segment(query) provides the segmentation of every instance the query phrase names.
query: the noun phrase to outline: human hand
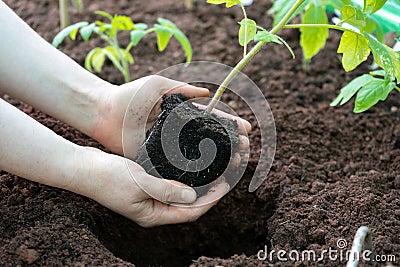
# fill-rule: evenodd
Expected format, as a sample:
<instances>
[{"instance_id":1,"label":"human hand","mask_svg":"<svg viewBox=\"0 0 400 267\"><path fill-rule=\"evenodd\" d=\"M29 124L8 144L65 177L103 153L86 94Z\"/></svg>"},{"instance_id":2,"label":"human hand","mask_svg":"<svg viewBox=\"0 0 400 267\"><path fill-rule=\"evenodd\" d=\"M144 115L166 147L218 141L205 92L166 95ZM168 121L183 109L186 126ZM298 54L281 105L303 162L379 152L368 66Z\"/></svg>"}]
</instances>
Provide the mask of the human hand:
<instances>
[{"instance_id":1,"label":"human hand","mask_svg":"<svg viewBox=\"0 0 400 267\"><path fill-rule=\"evenodd\" d=\"M187 98L207 97L209 93L208 89L197 87L181 82L175 81L161 76L151 75L125 84L100 91L101 95L101 99L99 102L100 116L97 117L96 127L92 132L91 136L112 151L121 155L123 151L122 131L125 113L133 96L135 97L135 105L128 108L132 109L128 111L129 117L129 135L133 138L129 138L129 150L130 158L134 158L136 152L144 141L145 136L142 129L149 129L156 119L161 110L160 109L161 97L166 94L182 93ZM215 110L218 115L228 117L238 122L241 144L243 145L239 148L248 147L249 142L245 134L250 131L251 125L246 121L237 117ZM146 83L145 88L141 87Z\"/></svg>"},{"instance_id":2,"label":"human hand","mask_svg":"<svg viewBox=\"0 0 400 267\"><path fill-rule=\"evenodd\" d=\"M216 204L220 197L224 195L229 189L228 185L224 183L219 184L212 189L208 194L197 199L195 191L191 188L178 182L157 178L146 173L142 167L134 162L116 155L108 154L97 149L85 147L82 147L75 152L76 165L75 179L69 184L67 189L91 198L108 208L134 221L144 227L151 227L159 225L181 223L194 221ZM169 202L187 204L186 206L172 205L164 204Z\"/></svg>"},{"instance_id":3,"label":"human hand","mask_svg":"<svg viewBox=\"0 0 400 267\"><path fill-rule=\"evenodd\" d=\"M209 95L208 89L193 86L156 75L152 75L118 86L111 85L112 87L101 91L101 98L99 107L101 115L97 119L96 126L91 135L95 139L112 151L121 155L123 153L122 132L124 116L132 98L135 96L135 103L134 110L130 110L130 119L135 125L129 129L132 136L140 136L143 131L144 125L148 130L156 119L161 110L160 109L161 97L166 94L182 93L186 98L204 97ZM152 89L145 92L140 91L142 87L146 82L146 87ZM135 139L136 146L140 146L144 140Z\"/></svg>"}]
</instances>

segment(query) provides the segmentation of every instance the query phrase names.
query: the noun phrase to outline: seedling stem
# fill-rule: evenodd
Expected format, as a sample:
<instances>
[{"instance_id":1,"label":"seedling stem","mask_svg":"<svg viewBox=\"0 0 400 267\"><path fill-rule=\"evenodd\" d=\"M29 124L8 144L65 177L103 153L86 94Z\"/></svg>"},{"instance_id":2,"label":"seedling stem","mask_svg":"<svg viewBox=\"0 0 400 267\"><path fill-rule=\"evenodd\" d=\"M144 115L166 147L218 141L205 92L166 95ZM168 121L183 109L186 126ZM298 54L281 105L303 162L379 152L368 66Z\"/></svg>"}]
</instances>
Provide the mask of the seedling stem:
<instances>
[{"instance_id":1,"label":"seedling stem","mask_svg":"<svg viewBox=\"0 0 400 267\"><path fill-rule=\"evenodd\" d=\"M217 90L214 96L208 105L206 111L207 114L210 114L224 92L231 82L236 76L251 60L263 46L264 46L265 42L259 41L240 61L232 70L224 80ZM279 32L286 24L290 19L297 9L305 0L297 0L296 2L289 11L280 21L270 32L271 34L275 34Z\"/></svg>"},{"instance_id":2,"label":"seedling stem","mask_svg":"<svg viewBox=\"0 0 400 267\"><path fill-rule=\"evenodd\" d=\"M68 10L68 0L59 0L59 5L60 23L60 28L63 29L69 25L70 25L70 18Z\"/></svg>"}]
</instances>

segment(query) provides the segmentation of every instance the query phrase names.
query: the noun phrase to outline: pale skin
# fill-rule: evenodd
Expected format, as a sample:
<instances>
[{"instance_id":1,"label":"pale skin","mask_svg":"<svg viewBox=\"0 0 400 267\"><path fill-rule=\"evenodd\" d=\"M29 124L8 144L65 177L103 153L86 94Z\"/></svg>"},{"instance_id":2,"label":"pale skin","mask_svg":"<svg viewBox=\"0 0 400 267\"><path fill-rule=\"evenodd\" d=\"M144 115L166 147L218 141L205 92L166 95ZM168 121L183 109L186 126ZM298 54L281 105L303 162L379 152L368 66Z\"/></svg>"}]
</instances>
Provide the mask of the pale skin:
<instances>
[{"instance_id":1,"label":"pale skin","mask_svg":"<svg viewBox=\"0 0 400 267\"><path fill-rule=\"evenodd\" d=\"M158 76L148 76L120 86L110 84L87 71L67 56L54 48L37 34L0 0L0 59L0 91L24 102L68 124L96 140L116 154L110 154L94 148L79 146L59 136L10 104L0 98L0 169L33 181L68 190L91 198L99 203L145 227L194 221L217 203L207 199L216 199L211 194L220 194L228 190L224 184L216 187L213 193L198 199L194 190L180 183L154 177L148 174L135 162L122 157L122 125L125 112L131 98L144 82L153 82L153 90L137 109L136 116L147 117L146 107L154 106L148 119L146 127L150 126L158 114L160 97L166 94L179 92L190 98L209 96L208 90ZM231 117L238 122L241 139L240 149L248 147L248 140L245 134L251 128L248 122L237 117ZM191 208L168 205L163 202L171 202L193 204ZM134 181L128 170L127 165L134 174ZM144 141L139 138L134 143L140 144Z\"/></svg>"}]
</instances>

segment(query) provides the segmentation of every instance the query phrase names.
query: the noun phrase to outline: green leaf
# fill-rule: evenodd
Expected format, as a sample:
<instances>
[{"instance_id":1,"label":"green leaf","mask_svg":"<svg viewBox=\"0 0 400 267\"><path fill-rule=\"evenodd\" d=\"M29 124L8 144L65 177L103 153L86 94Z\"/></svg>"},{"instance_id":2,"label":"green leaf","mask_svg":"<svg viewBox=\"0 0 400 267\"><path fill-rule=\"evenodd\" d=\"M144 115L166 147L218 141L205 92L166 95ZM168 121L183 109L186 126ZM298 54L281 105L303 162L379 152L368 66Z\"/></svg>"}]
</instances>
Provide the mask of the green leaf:
<instances>
[{"instance_id":1,"label":"green leaf","mask_svg":"<svg viewBox=\"0 0 400 267\"><path fill-rule=\"evenodd\" d=\"M279 36L272 34L269 32L265 30L261 30L263 31L258 31L254 38L254 41L258 42L260 41L265 43L272 42L279 44L282 44L286 46L294 59L295 57L295 55L293 51L289 45L287 44L285 40L284 40Z\"/></svg>"},{"instance_id":2,"label":"green leaf","mask_svg":"<svg viewBox=\"0 0 400 267\"><path fill-rule=\"evenodd\" d=\"M352 70L356 68L360 64L367 59L370 53L370 50L368 46L368 40L363 36L359 34L349 31L345 31L342 36L337 52L339 53L343 53L342 62L343 67L347 72Z\"/></svg>"},{"instance_id":3,"label":"green leaf","mask_svg":"<svg viewBox=\"0 0 400 267\"><path fill-rule=\"evenodd\" d=\"M157 35L157 40L158 50L161 52L165 49L169 42L169 41L173 34L170 29L162 25L155 25L154 27Z\"/></svg>"},{"instance_id":4,"label":"green leaf","mask_svg":"<svg viewBox=\"0 0 400 267\"><path fill-rule=\"evenodd\" d=\"M217 4L215 5L222 4L226 4L226 7L229 8L236 5L241 5L241 1L239 0L207 0L207 3L212 4Z\"/></svg>"},{"instance_id":5,"label":"green leaf","mask_svg":"<svg viewBox=\"0 0 400 267\"><path fill-rule=\"evenodd\" d=\"M370 16L366 16L365 22L366 22L365 28L365 32L369 33L373 33L376 29L376 25L375 20L373 20Z\"/></svg>"},{"instance_id":6,"label":"green leaf","mask_svg":"<svg viewBox=\"0 0 400 267\"><path fill-rule=\"evenodd\" d=\"M78 23L71 25L65 28L58 33L54 38L52 42L52 44L54 47L58 47L67 36L70 35L71 32L80 28L86 26L90 23L86 22L78 22Z\"/></svg>"},{"instance_id":7,"label":"green leaf","mask_svg":"<svg viewBox=\"0 0 400 267\"><path fill-rule=\"evenodd\" d=\"M391 82L387 83L385 80L381 79L374 78L362 87L359 91L356 98L354 108L354 113L359 113L367 110L378 102L379 100L384 101L392 90L395 88L395 83Z\"/></svg>"},{"instance_id":8,"label":"green leaf","mask_svg":"<svg viewBox=\"0 0 400 267\"><path fill-rule=\"evenodd\" d=\"M134 60L132 54L130 52L123 49L121 49L121 51L123 55L123 59L127 61L128 61L129 64L134 64Z\"/></svg>"},{"instance_id":9,"label":"green leaf","mask_svg":"<svg viewBox=\"0 0 400 267\"><path fill-rule=\"evenodd\" d=\"M184 33L177 28L173 28L172 31L174 36L178 41L181 45L184 50L185 55L186 59L186 62L191 62L192 56L192 48L189 40Z\"/></svg>"},{"instance_id":10,"label":"green leaf","mask_svg":"<svg viewBox=\"0 0 400 267\"><path fill-rule=\"evenodd\" d=\"M174 23L169 20L162 18L158 18L157 21L160 24L154 24L154 28L157 35L157 42L159 51L161 52L165 49L168 44L171 37L174 36L181 45L184 50L187 62L190 62L192 57L192 48L190 42L184 33L180 30L177 27Z\"/></svg>"},{"instance_id":11,"label":"green leaf","mask_svg":"<svg viewBox=\"0 0 400 267\"><path fill-rule=\"evenodd\" d=\"M113 20L113 16L110 14L104 11L98 10L100 11L96 11L95 14L97 14L101 16L105 17L111 21Z\"/></svg>"},{"instance_id":12,"label":"green leaf","mask_svg":"<svg viewBox=\"0 0 400 267\"><path fill-rule=\"evenodd\" d=\"M131 18L126 16L119 15L115 15L112 21L111 26L112 24L112 30L111 28L112 33L114 33L119 30L130 30L134 29L134 24Z\"/></svg>"},{"instance_id":13,"label":"green leaf","mask_svg":"<svg viewBox=\"0 0 400 267\"><path fill-rule=\"evenodd\" d=\"M364 0L364 5L363 12L366 13L372 14L376 12L377 11L382 8L387 1L388 0Z\"/></svg>"},{"instance_id":14,"label":"green leaf","mask_svg":"<svg viewBox=\"0 0 400 267\"><path fill-rule=\"evenodd\" d=\"M122 72L123 72L123 70L120 64L120 58L117 51L116 51L114 47L110 46L108 46L104 48L103 47L102 51L107 57L114 65L115 66Z\"/></svg>"},{"instance_id":15,"label":"green leaf","mask_svg":"<svg viewBox=\"0 0 400 267\"><path fill-rule=\"evenodd\" d=\"M244 18L239 22L240 26L238 36L239 40L239 44L242 46L244 46L251 42L256 34L257 29L256 26L257 26L255 21L251 19L248 19Z\"/></svg>"},{"instance_id":16,"label":"green leaf","mask_svg":"<svg viewBox=\"0 0 400 267\"><path fill-rule=\"evenodd\" d=\"M84 41L88 41L96 26L96 24L94 23L92 23L88 25L83 27L79 30L79 32L82 37Z\"/></svg>"},{"instance_id":17,"label":"green leaf","mask_svg":"<svg viewBox=\"0 0 400 267\"><path fill-rule=\"evenodd\" d=\"M85 59L85 67L88 71L93 72L92 65L93 56L98 53L102 53L102 49L97 47L93 49L87 54L87 55Z\"/></svg>"},{"instance_id":18,"label":"green leaf","mask_svg":"<svg viewBox=\"0 0 400 267\"><path fill-rule=\"evenodd\" d=\"M370 16L366 16L366 25L364 30L365 32L370 34L375 33L375 35L378 41L383 43L385 42L384 37L384 32L380 21L376 20L375 18Z\"/></svg>"},{"instance_id":19,"label":"green leaf","mask_svg":"<svg viewBox=\"0 0 400 267\"><path fill-rule=\"evenodd\" d=\"M83 3L82 1L84 0L73 0L73 4L74 8L78 10L80 12L82 12L84 7Z\"/></svg>"},{"instance_id":20,"label":"green leaf","mask_svg":"<svg viewBox=\"0 0 400 267\"><path fill-rule=\"evenodd\" d=\"M342 88L340 93L336 99L329 105L332 106L337 106L338 104L342 105L348 102L357 92L360 88L372 80L373 78L372 76L368 74L364 74L364 75L358 77L354 79L344 87Z\"/></svg>"},{"instance_id":21,"label":"green leaf","mask_svg":"<svg viewBox=\"0 0 400 267\"><path fill-rule=\"evenodd\" d=\"M176 25L171 21L167 19L162 18L158 18L157 21L159 24L169 28L176 28Z\"/></svg>"},{"instance_id":22,"label":"green leaf","mask_svg":"<svg viewBox=\"0 0 400 267\"><path fill-rule=\"evenodd\" d=\"M346 4L350 4L350 1L348 0L320 0L320 4L318 5L333 7L334 9L341 10Z\"/></svg>"},{"instance_id":23,"label":"green leaf","mask_svg":"<svg viewBox=\"0 0 400 267\"><path fill-rule=\"evenodd\" d=\"M72 40L76 40L76 36L78 32L79 29L78 28L73 30L72 30L69 35L69 36L71 39Z\"/></svg>"},{"instance_id":24,"label":"green leaf","mask_svg":"<svg viewBox=\"0 0 400 267\"><path fill-rule=\"evenodd\" d=\"M365 17L363 13L359 9L349 5L345 5L341 10L341 16L342 22L346 22L349 23L354 26L364 27L366 26Z\"/></svg>"},{"instance_id":25,"label":"green leaf","mask_svg":"<svg viewBox=\"0 0 400 267\"><path fill-rule=\"evenodd\" d=\"M134 29L137 30L146 30L148 27L148 25L144 23L135 23L134 25Z\"/></svg>"},{"instance_id":26,"label":"green leaf","mask_svg":"<svg viewBox=\"0 0 400 267\"><path fill-rule=\"evenodd\" d=\"M273 25L276 25L284 16L294 4L295 4L296 0L273 0L271 8L269 9L267 13L270 14L274 15L274 20Z\"/></svg>"},{"instance_id":27,"label":"green leaf","mask_svg":"<svg viewBox=\"0 0 400 267\"><path fill-rule=\"evenodd\" d=\"M97 21L95 22L99 27L100 34L101 33L108 31L112 29L112 25L111 24L100 21Z\"/></svg>"},{"instance_id":28,"label":"green leaf","mask_svg":"<svg viewBox=\"0 0 400 267\"><path fill-rule=\"evenodd\" d=\"M383 30L383 28L381 24L381 22L374 18L376 29L375 28L376 37L378 41L384 43L385 41L385 34Z\"/></svg>"},{"instance_id":29,"label":"green leaf","mask_svg":"<svg viewBox=\"0 0 400 267\"><path fill-rule=\"evenodd\" d=\"M300 44L303 50L303 54L306 61L309 61L313 56L317 54L320 50L324 46L329 35L329 30L326 28L301 28L300 30L301 34L300 39ZM320 6L315 6L312 2L309 7L306 11L302 19L302 23L307 24L328 24L328 19L324 8Z\"/></svg>"},{"instance_id":30,"label":"green leaf","mask_svg":"<svg viewBox=\"0 0 400 267\"><path fill-rule=\"evenodd\" d=\"M147 33L145 30L135 30L130 32L130 38L133 45L134 46L136 46L139 42Z\"/></svg>"},{"instance_id":31,"label":"green leaf","mask_svg":"<svg viewBox=\"0 0 400 267\"><path fill-rule=\"evenodd\" d=\"M282 20L283 17L287 14L291 7L295 4L296 0L275 0L270 10L268 10L268 14L273 14L274 16L273 26L274 26L279 23L278 22ZM295 12L289 20L288 22L299 14L304 11L310 1L311 0L305 0Z\"/></svg>"},{"instance_id":32,"label":"green leaf","mask_svg":"<svg viewBox=\"0 0 400 267\"><path fill-rule=\"evenodd\" d=\"M378 41L369 34L365 33L364 35L368 40L369 47L372 51L374 58L375 62L388 74L391 80L396 79L399 84L400 80L400 56L393 49L382 43Z\"/></svg>"},{"instance_id":33,"label":"green leaf","mask_svg":"<svg viewBox=\"0 0 400 267\"><path fill-rule=\"evenodd\" d=\"M379 70L372 71L371 70L370 75L375 76L380 76L385 77L387 75L385 71L381 69Z\"/></svg>"},{"instance_id":34,"label":"green leaf","mask_svg":"<svg viewBox=\"0 0 400 267\"><path fill-rule=\"evenodd\" d=\"M96 72L100 73L104 64L105 60L105 56L101 49L99 49L93 56L91 60L91 63L94 68Z\"/></svg>"},{"instance_id":35,"label":"green leaf","mask_svg":"<svg viewBox=\"0 0 400 267\"><path fill-rule=\"evenodd\" d=\"M274 42L278 44L282 44L283 43L279 40L278 36L271 33L265 30L261 30L263 31L258 31L255 36L254 39L255 42L259 42L260 41L266 43L270 42Z\"/></svg>"}]
</instances>

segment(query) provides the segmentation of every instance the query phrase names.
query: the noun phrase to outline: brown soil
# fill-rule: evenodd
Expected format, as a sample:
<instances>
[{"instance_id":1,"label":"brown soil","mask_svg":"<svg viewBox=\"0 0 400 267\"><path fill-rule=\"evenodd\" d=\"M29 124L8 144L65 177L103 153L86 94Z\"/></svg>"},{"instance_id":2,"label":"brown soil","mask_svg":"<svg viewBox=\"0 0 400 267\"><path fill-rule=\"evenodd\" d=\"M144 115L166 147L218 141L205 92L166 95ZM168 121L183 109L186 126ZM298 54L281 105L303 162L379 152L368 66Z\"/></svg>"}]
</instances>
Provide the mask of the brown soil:
<instances>
[{"instance_id":1,"label":"brown soil","mask_svg":"<svg viewBox=\"0 0 400 267\"><path fill-rule=\"evenodd\" d=\"M307 75L301 69L301 51L296 40L299 32L286 30L283 35L294 48L298 59L292 60L286 50L276 45L268 45L245 70L265 93L275 117L277 132L277 152L271 171L263 185L253 195L246 190L257 160L260 138L257 128L251 134L252 152L250 164L242 181L214 208L195 223L144 229L88 199L71 193L30 182L0 171L0 263L5 266L26 265L90 265L187 266L266 266L269 262L257 260L256 253L266 245L275 249L296 250L336 248L337 239L344 238L349 245L358 227L364 224L372 228L375 254L394 254L399 264L400 255L400 95L392 92L387 101L362 114L353 114L351 104L335 109L328 106L341 87L359 73L367 71L367 65L363 65L358 71L348 74L341 70L340 59L336 53L339 37L339 33L331 33L328 43L322 54L315 57ZM98 9L130 15L137 21L152 23L159 17L171 19L189 36L195 49L195 59L216 61L232 65L242 56L236 40L236 21L241 18L239 10L206 5L203 1L197 1L193 11L184 10L183 1L138 1L116 0L112 1L85 1L85 10L82 14L72 11L72 21L95 19L93 12ZM50 42L58 30L57 1L21 0L5 0L25 21ZM136 63L131 70L135 78L154 73L185 59L175 41L163 54L157 54L153 40L146 39L135 52ZM78 144L102 148L99 144L68 126L19 101L3 96L3 98L62 136ZM87 43L69 42L61 49L82 65L86 51L102 41L94 39ZM258 3L249 8L249 15L261 23L270 25L271 19L263 11L271 5ZM107 64L101 77L115 83L122 83L122 76ZM256 125L250 111L239 105L238 113ZM320 265L328 266L344 264L325 260ZM226 94L227 101L235 97ZM279 264L293 266L293 262ZM304 262L297 265L312 265Z\"/></svg>"}]
</instances>

